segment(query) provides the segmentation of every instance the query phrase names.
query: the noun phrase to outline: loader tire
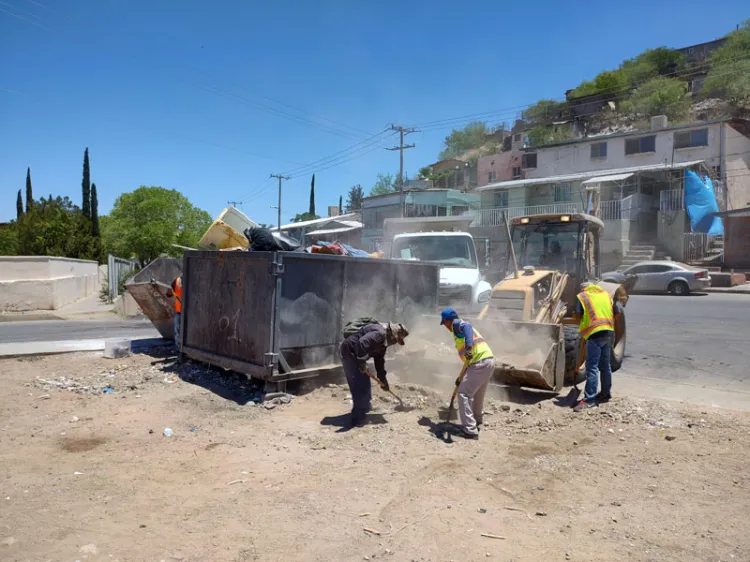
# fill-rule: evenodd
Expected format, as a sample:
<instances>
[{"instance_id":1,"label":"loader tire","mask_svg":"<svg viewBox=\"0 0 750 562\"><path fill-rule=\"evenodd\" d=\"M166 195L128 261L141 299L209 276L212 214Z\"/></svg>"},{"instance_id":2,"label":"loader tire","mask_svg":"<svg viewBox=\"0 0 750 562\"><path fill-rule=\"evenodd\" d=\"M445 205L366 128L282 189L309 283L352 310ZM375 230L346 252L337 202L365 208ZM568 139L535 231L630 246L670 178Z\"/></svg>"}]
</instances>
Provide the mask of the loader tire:
<instances>
[{"instance_id":1,"label":"loader tire","mask_svg":"<svg viewBox=\"0 0 750 562\"><path fill-rule=\"evenodd\" d=\"M575 372L577 366L580 337L577 326L564 326L565 364L565 384L574 384Z\"/></svg>"},{"instance_id":2,"label":"loader tire","mask_svg":"<svg viewBox=\"0 0 750 562\"><path fill-rule=\"evenodd\" d=\"M617 322L621 323L622 331L622 335L615 345L613 344L610 363L612 371L614 372L620 369L624 360L627 336L625 312L622 312Z\"/></svg>"}]
</instances>

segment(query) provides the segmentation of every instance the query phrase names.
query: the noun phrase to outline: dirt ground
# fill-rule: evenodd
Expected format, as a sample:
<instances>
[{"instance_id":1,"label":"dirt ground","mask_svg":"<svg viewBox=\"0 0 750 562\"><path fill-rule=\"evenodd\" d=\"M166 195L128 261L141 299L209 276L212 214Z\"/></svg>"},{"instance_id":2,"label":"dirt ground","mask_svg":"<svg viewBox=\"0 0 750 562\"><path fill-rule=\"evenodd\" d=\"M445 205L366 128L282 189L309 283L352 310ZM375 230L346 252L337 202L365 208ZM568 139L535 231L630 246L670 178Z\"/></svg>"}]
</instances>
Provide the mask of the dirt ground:
<instances>
[{"instance_id":1,"label":"dirt ground","mask_svg":"<svg viewBox=\"0 0 750 562\"><path fill-rule=\"evenodd\" d=\"M0 399L0 559L7 561L217 561L477 561L711 561L750 560L750 474L746 468L750 441L750 418L745 414L621 398L579 415L553 400L514 393L515 402L493 399L486 404L486 423L479 441L440 438L436 410L447 396L404 381L393 386L415 408L397 413L391 400L373 388L377 410L366 427L342 431L349 405L346 387L326 384L285 404L255 404L259 391L237 377L209 373L188 364L180 370L145 354L112 361L89 353L0 362L4 387Z\"/></svg>"}]
</instances>

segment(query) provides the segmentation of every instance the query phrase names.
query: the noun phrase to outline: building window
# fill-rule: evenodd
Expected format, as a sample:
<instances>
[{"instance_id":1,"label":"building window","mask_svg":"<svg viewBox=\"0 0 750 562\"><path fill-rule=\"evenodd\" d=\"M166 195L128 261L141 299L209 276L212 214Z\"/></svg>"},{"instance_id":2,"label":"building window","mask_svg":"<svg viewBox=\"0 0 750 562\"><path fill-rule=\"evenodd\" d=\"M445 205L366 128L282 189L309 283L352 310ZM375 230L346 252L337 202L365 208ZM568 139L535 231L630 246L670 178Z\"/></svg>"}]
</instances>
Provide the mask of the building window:
<instances>
[{"instance_id":1,"label":"building window","mask_svg":"<svg viewBox=\"0 0 750 562\"><path fill-rule=\"evenodd\" d=\"M488 172L488 183L491 183L495 181L496 179L496 173L495 171L492 171Z\"/></svg>"},{"instance_id":2,"label":"building window","mask_svg":"<svg viewBox=\"0 0 750 562\"><path fill-rule=\"evenodd\" d=\"M651 153L655 152L655 142L656 136L654 135L633 139L626 140L625 147L625 155L630 155L642 153Z\"/></svg>"},{"instance_id":3,"label":"building window","mask_svg":"<svg viewBox=\"0 0 750 562\"><path fill-rule=\"evenodd\" d=\"M521 177L521 167L513 167L512 170L512 178L515 179L520 179Z\"/></svg>"},{"instance_id":4,"label":"building window","mask_svg":"<svg viewBox=\"0 0 750 562\"><path fill-rule=\"evenodd\" d=\"M520 142L521 140L521 134L519 133L514 135L514 142Z\"/></svg>"},{"instance_id":5,"label":"building window","mask_svg":"<svg viewBox=\"0 0 750 562\"><path fill-rule=\"evenodd\" d=\"M527 153L522 155L522 169L533 169L537 167L537 153Z\"/></svg>"},{"instance_id":6,"label":"building window","mask_svg":"<svg viewBox=\"0 0 750 562\"><path fill-rule=\"evenodd\" d=\"M554 187L554 198L555 202L569 202L571 199L571 188L570 184L556 184Z\"/></svg>"},{"instance_id":7,"label":"building window","mask_svg":"<svg viewBox=\"0 0 750 562\"><path fill-rule=\"evenodd\" d=\"M703 147L708 146L708 129L706 128L682 132L674 132L674 145L675 149L698 147Z\"/></svg>"},{"instance_id":8,"label":"building window","mask_svg":"<svg viewBox=\"0 0 750 562\"><path fill-rule=\"evenodd\" d=\"M509 199L507 190L502 191L494 191L494 204L495 208L507 208Z\"/></svg>"},{"instance_id":9,"label":"building window","mask_svg":"<svg viewBox=\"0 0 750 562\"><path fill-rule=\"evenodd\" d=\"M607 142L601 142L599 143L595 143L591 145L591 159L602 159L606 158L607 154Z\"/></svg>"},{"instance_id":10,"label":"building window","mask_svg":"<svg viewBox=\"0 0 750 562\"><path fill-rule=\"evenodd\" d=\"M447 207L443 206L439 206L438 208L437 206L437 216L447 216Z\"/></svg>"}]
</instances>

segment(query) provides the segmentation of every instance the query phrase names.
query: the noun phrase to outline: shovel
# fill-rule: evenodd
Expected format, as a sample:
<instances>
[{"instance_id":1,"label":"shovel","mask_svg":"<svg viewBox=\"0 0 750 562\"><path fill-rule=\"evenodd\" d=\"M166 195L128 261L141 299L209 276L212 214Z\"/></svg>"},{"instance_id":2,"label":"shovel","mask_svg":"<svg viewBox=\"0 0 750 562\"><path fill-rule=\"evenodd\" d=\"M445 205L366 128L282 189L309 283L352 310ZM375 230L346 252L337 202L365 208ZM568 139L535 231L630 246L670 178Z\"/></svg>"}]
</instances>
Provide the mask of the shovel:
<instances>
[{"instance_id":1,"label":"shovel","mask_svg":"<svg viewBox=\"0 0 750 562\"><path fill-rule=\"evenodd\" d=\"M447 410L443 407L439 408L438 414L441 420L449 422L456 418L456 413L454 406L455 401L459 387L464 378L469 365L466 361L456 382L456 385L452 394L449 407Z\"/></svg>"},{"instance_id":2,"label":"shovel","mask_svg":"<svg viewBox=\"0 0 750 562\"><path fill-rule=\"evenodd\" d=\"M365 368L365 373L372 379L384 390L389 393L398 400L399 404L398 409L405 409L406 407L402 399L398 396L390 389L385 389L383 385L379 379L374 375L372 373L369 368Z\"/></svg>"}]
</instances>

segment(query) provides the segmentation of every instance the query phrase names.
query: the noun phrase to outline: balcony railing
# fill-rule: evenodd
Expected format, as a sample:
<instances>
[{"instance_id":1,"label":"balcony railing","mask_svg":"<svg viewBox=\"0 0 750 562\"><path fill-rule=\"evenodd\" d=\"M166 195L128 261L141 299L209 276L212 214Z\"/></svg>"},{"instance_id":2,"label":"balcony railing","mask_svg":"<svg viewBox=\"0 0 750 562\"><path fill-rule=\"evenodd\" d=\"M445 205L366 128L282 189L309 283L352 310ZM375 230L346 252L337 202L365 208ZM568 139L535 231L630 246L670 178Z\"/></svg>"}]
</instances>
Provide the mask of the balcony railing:
<instances>
[{"instance_id":1,"label":"balcony railing","mask_svg":"<svg viewBox=\"0 0 750 562\"><path fill-rule=\"evenodd\" d=\"M476 220L470 225L474 227L487 226L498 226L503 224L503 217L506 213L509 220L518 217L547 214L581 213L585 211L583 204L570 202L545 205L484 209L470 211L466 214L474 216ZM598 209L593 212L602 220L635 220L640 210L634 195L621 200L600 201Z\"/></svg>"},{"instance_id":2,"label":"balcony railing","mask_svg":"<svg viewBox=\"0 0 750 562\"><path fill-rule=\"evenodd\" d=\"M665 190L660 192L660 211L677 211L685 209L684 200L684 189L673 189L671 190Z\"/></svg>"}]
</instances>

